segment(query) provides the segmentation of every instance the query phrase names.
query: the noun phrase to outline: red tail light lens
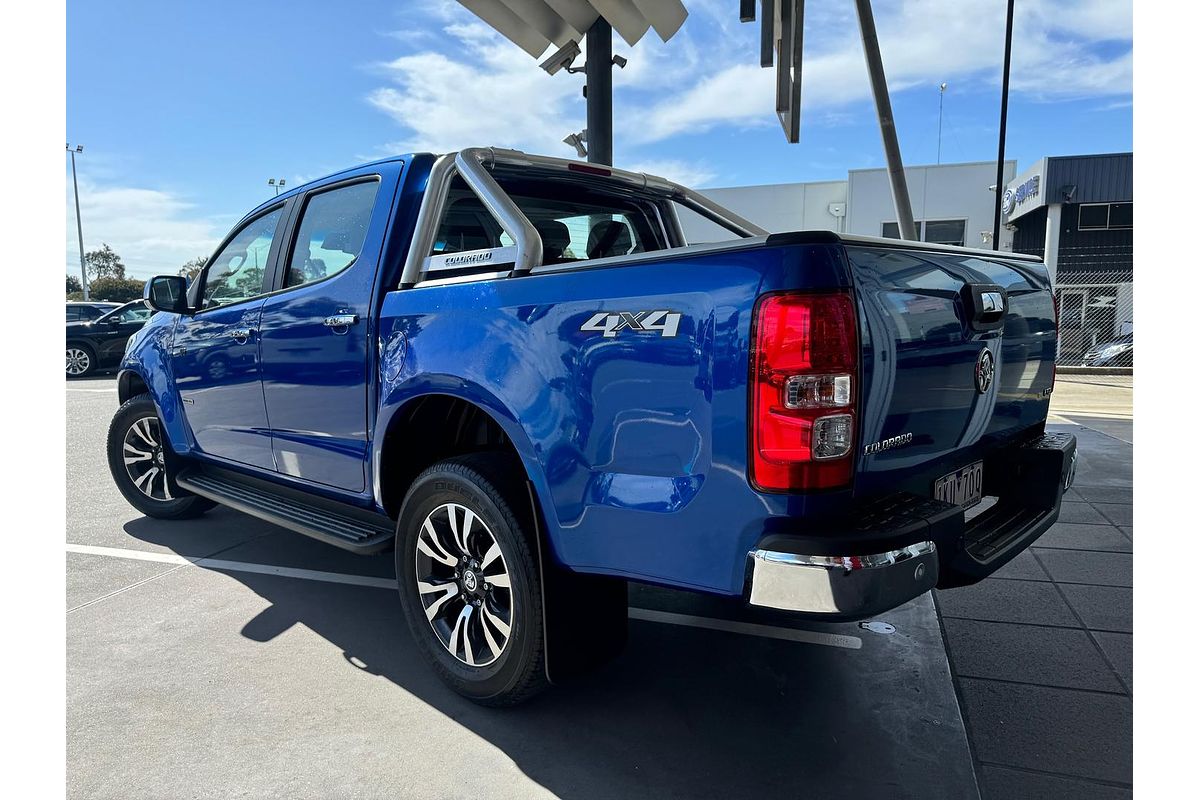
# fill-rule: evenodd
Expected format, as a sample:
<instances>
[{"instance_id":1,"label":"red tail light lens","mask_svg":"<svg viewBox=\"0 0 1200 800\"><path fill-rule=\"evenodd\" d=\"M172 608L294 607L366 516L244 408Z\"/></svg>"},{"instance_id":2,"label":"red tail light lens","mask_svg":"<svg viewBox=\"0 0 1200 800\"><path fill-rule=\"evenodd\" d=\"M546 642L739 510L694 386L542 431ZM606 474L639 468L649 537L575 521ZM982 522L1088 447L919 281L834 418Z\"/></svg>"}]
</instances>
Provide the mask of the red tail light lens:
<instances>
[{"instance_id":1,"label":"red tail light lens","mask_svg":"<svg viewBox=\"0 0 1200 800\"><path fill-rule=\"evenodd\" d=\"M857 398L857 332L853 299L848 292L814 294L778 294L765 297L756 309L751 387L751 479L755 486L766 491L798 491L848 486L852 475Z\"/></svg>"}]
</instances>

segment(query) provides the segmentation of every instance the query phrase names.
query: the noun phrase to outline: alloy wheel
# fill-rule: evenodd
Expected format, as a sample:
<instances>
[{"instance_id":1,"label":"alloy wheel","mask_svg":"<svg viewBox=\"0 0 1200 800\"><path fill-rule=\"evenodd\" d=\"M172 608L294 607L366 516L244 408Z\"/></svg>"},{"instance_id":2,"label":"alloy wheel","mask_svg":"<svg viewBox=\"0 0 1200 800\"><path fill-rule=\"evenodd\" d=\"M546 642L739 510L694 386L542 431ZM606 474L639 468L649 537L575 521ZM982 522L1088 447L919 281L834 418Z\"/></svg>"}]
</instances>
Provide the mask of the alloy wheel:
<instances>
[{"instance_id":1,"label":"alloy wheel","mask_svg":"<svg viewBox=\"0 0 1200 800\"><path fill-rule=\"evenodd\" d=\"M137 419L127 430L123 444L123 458L126 470L134 486L145 495L154 500L165 501L174 499L170 492L163 450L163 445L159 422L156 416L147 416Z\"/></svg>"},{"instance_id":2,"label":"alloy wheel","mask_svg":"<svg viewBox=\"0 0 1200 800\"><path fill-rule=\"evenodd\" d=\"M91 364L90 355L84 350L80 348L68 347L66 350L66 374L74 376L82 375L87 372Z\"/></svg>"},{"instance_id":3,"label":"alloy wheel","mask_svg":"<svg viewBox=\"0 0 1200 800\"><path fill-rule=\"evenodd\" d=\"M417 540L415 555L415 578L421 604L432 629L444 648L460 662L473 668L490 665L503 653L511 635L515 604L508 568L497 540L486 523L467 507L456 503L446 503L432 510L423 521Z\"/></svg>"}]
</instances>

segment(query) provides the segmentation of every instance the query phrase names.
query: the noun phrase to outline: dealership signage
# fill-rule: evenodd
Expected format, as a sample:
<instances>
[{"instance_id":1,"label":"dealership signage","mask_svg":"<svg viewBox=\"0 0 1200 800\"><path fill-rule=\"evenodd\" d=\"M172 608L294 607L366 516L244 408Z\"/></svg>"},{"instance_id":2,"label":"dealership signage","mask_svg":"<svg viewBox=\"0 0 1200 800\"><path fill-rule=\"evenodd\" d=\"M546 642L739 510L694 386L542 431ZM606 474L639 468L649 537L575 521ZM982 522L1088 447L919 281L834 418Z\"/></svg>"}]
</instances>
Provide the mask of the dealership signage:
<instances>
[{"instance_id":1,"label":"dealership signage","mask_svg":"<svg viewBox=\"0 0 1200 800\"><path fill-rule=\"evenodd\" d=\"M1008 221L1012 221L1028 212L1045 204L1042 185L1044 177L1045 159L1041 159L1029 170L1008 184L1004 190L1001 203L1002 211Z\"/></svg>"}]
</instances>

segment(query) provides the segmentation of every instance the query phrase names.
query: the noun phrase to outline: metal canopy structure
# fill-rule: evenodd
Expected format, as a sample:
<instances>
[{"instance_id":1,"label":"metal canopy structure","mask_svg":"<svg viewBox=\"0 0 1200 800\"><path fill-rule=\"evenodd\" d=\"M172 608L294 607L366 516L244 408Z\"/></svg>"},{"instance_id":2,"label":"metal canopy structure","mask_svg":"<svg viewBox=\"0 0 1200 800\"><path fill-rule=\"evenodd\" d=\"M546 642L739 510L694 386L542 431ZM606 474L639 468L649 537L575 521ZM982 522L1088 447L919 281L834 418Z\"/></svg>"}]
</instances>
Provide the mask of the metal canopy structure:
<instances>
[{"instance_id":1,"label":"metal canopy structure","mask_svg":"<svg viewBox=\"0 0 1200 800\"><path fill-rule=\"evenodd\" d=\"M612 68L614 61L623 66L624 59L612 55L612 31L616 31L628 45L633 46L652 28L665 43L676 34L689 14L680 0L458 0L462 5L534 58L540 58L552 44L559 49L541 66L552 74L564 68L569 72L580 71L570 65L579 52L579 41L586 38L586 75L587 121L586 136L563 140L578 147L581 141L586 141L588 161L612 165Z\"/></svg>"},{"instance_id":2,"label":"metal canopy structure","mask_svg":"<svg viewBox=\"0 0 1200 800\"><path fill-rule=\"evenodd\" d=\"M602 16L629 46L636 45L651 27L665 43L678 32L688 14L681 0L459 0L460 3L534 58L540 57L551 44L561 47L573 40L579 42Z\"/></svg>"},{"instance_id":3,"label":"metal canopy structure","mask_svg":"<svg viewBox=\"0 0 1200 800\"><path fill-rule=\"evenodd\" d=\"M634 46L652 27L665 43L677 33L689 14L681 0L457 0L462 5L533 57L540 58L552 44L559 49L540 65L551 75L565 68L569 72L581 71L571 65L579 52L579 39L586 37L587 47L586 79L587 117L586 138L575 135L563 140L577 147L586 140L588 161L612 165L612 63L625 63L612 55L612 30L616 30L628 45ZM799 142L804 20L804 0L739 0L738 11L741 22L761 21L759 62L763 68L776 67L776 112L789 143ZM874 96L901 237L915 240L915 228L870 0L855 0L872 91Z\"/></svg>"}]
</instances>

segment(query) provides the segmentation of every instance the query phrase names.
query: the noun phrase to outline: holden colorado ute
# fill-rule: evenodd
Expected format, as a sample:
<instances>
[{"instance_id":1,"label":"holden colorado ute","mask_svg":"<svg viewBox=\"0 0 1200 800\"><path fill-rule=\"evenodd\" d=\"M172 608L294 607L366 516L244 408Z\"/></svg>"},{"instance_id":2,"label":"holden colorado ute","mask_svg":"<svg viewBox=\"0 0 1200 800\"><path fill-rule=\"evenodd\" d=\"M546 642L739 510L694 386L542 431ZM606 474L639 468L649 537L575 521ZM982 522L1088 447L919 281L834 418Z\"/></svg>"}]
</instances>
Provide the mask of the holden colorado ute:
<instances>
[{"instance_id":1,"label":"holden colorado ute","mask_svg":"<svg viewBox=\"0 0 1200 800\"><path fill-rule=\"evenodd\" d=\"M393 548L400 600L415 643L451 688L480 703L508 706L618 650L625 635L627 580L741 599L748 607L824 620L860 619L887 611L930 590L977 582L1013 558L1053 524L1075 468L1075 437L1045 431L1057 343L1056 311L1045 266L1030 256L820 232L769 233L685 187L657 177L508 150L476 148L446 155L412 154L350 169L274 197L241 220L190 286L177 275L153 278L145 296L157 313L129 342L119 371L119 402L107 441L109 465L120 492L142 513L167 520L195 516L217 502L358 554ZM679 220L690 212L727 229L729 241L688 245Z\"/></svg>"}]
</instances>

